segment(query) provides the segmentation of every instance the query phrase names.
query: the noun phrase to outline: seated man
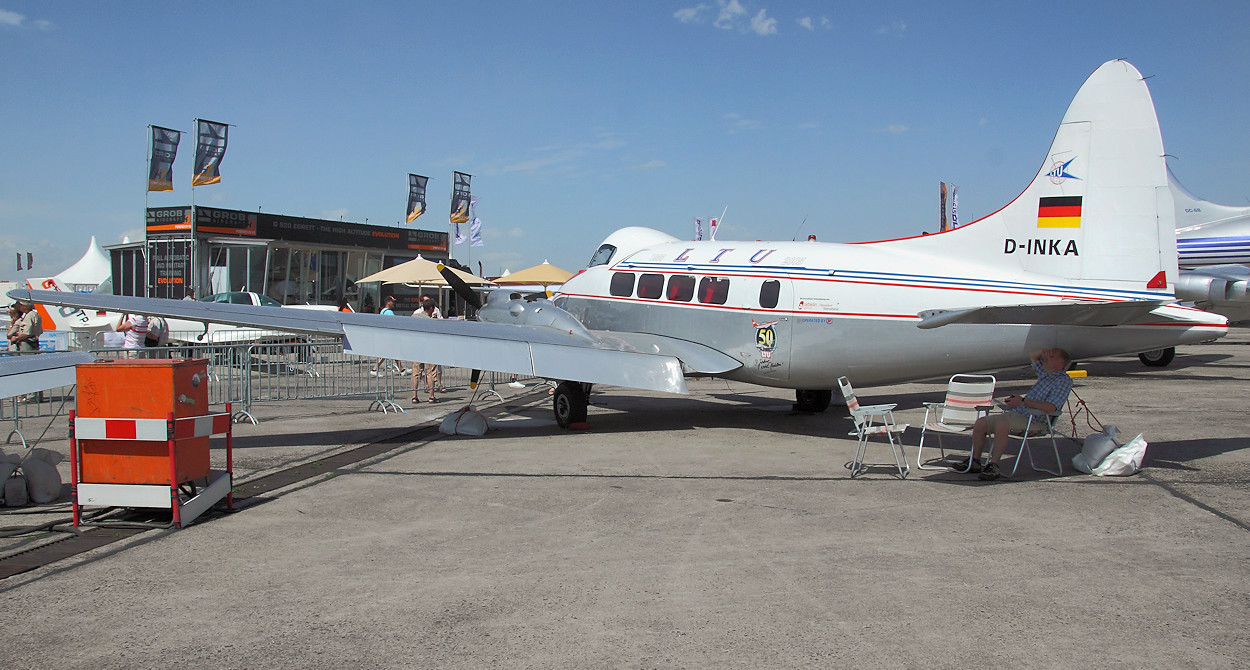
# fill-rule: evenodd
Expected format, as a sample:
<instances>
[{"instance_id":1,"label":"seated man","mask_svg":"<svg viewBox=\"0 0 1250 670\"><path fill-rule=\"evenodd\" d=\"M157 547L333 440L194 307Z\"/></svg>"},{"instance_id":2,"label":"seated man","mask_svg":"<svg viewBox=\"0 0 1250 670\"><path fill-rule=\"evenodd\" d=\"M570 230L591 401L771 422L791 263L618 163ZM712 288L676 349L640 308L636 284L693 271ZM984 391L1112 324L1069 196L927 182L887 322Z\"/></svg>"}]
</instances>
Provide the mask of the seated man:
<instances>
[{"instance_id":1,"label":"seated man","mask_svg":"<svg viewBox=\"0 0 1250 670\"><path fill-rule=\"evenodd\" d=\"M980 472L980 479L989 481L1000 478L998 462L1007 447L1010 433L1024 431L1029 421L1030 410L1035 410L1031 433L1045 431L1044 419L1035 414L1053 414L1063 407L1072 388L1072 380L1065 371L1070 361L1070 356L1063 348L1036 350L1031 356L1032 366L1039 379L1024 396L1009 396L1002 402L1010 408L978 419L973 426L973 440L970 472ZM988 435L994 435L993 446L988 463L982 468L979 461Z\"/></svg>"}]
</instances>

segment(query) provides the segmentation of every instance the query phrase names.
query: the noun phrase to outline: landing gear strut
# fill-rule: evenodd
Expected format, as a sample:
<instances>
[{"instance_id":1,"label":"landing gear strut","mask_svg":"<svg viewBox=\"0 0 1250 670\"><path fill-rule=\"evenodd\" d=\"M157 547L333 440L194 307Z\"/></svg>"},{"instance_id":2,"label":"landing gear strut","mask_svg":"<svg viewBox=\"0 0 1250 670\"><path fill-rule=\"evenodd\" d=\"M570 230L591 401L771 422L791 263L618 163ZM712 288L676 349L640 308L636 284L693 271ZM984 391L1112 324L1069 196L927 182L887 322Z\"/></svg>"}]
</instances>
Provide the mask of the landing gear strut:
<instances>
[{"instance_id":1,"label":"landing gear strut","mask_svg":"<svg viewBox=\"0 0 1250 670\"><path fill-rule=\"evenodd\" d=\"M793 408L797 411L817 413L823 412L829 407L832 396L832 390L816 390L798 389L796 392L796 402Z\"/></svg>"},{"instance_id":2,"label":"landing gear strut","mask_svg":"<svg viewBox=\"0 0 1250 670\"><path fill-rule=\"evenodd\" d=\"M572 424L585 423L587 418L588 394L589 386L579 382L563 381L557 387L553 395L553 408L556 420L560 428L568 429Z\"/></svg>"},{"instance_id":3,"label":"landing gear strut","mask_svg":"<svg viewBox=\"0 0 1250 670\"><path fill-rule=\"evenodd\" d=\"M1145 365L1149 367L1164 367L1168 365L1173 361L1175 354L1175 347L1160 349L1144 352L1138 354L1139 360Z\"/></svg>"}]
</instances>

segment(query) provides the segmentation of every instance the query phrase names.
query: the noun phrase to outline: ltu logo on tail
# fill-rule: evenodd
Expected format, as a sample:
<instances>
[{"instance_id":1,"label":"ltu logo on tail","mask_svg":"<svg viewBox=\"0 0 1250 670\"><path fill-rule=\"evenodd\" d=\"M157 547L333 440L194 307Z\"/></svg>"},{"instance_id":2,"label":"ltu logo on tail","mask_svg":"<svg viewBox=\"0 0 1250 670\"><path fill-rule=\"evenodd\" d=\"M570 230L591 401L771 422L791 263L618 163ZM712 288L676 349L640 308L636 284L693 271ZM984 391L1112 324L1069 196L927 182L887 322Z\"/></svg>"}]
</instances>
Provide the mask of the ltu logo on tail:
<instances>
[{"instance_id":1,"label":"ltu logo on tail","mask_svg":"<svg viewBox=\"0 0 1250 670\"><path fill-rule=\"evenodd\" d=\"M1081 179L1069 173L1067 169L1075 159L1075 157L1065 162L1060 163L1059 160L1055 162L1051 171L1047 173L1052 183L1057 185L1062 183L1066 178Z\"/></svg>"}]
</instances>

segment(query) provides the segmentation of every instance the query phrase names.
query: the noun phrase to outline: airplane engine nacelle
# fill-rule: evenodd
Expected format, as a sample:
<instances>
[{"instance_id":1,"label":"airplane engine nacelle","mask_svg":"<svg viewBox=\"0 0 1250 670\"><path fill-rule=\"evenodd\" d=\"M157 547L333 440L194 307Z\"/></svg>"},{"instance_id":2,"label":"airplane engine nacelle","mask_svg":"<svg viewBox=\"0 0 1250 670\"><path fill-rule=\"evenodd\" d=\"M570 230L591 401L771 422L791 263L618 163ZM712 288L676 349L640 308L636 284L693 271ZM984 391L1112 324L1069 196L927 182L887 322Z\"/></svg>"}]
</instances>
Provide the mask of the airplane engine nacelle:
<instances>
[{"instance_id":1,"label":"airplane engine nacelle","mask_svg":"<svg viewBox=\"0 0 1250 670\"><path fill-rule=\"evenodd\" d=\"M1250 301L1247 295L1247 282L1243 280L1232 280L1198 274L1190 274L1181 275L1175 283L1175 291L1178 301L1209 302L1215 301L1232 302Z\"/></svg>"},{"instance_id":2,"label":"airplane engine nacelle","mask_svg":"<svg viewBox=\"0 0 1250 670\"><path fill-rule=\"evenodd\" d=\"M486 304L478 311L478 319L484 322L505 323L530 326L539 326L565 332L590 342L598 341L576 318L546 299L511 298L516 294L505 290L498 290L490 292Z\"/></svg>"}]
</instances>

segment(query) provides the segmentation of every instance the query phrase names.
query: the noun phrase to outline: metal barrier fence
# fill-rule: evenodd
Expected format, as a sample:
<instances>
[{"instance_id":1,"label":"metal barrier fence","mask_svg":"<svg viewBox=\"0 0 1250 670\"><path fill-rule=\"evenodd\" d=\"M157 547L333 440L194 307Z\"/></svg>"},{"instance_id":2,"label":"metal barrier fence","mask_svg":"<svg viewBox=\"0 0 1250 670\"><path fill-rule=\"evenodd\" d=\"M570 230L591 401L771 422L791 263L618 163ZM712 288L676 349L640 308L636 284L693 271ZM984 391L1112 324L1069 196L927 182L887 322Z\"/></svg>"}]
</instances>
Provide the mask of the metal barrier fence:
<instances>
[{"instance_id":1,"label":"metal barrier fence","mask_svg":"<svg viewBox=\"0 0 1250 670\"><path fill-rule=\"evenodd\" d=\"M411 377L414 367L410 361L378 360L344 353L341 338L292 338L287 341L258 341L231 343L195 344L177 343L169 346L138 349L94 348L89 351L100 359L136 357L153 358L202 358L208 361L210 405L234 404L235 421L256 420L252 413L253 404L263 402L357 397L369 401L369 410L404 412L394 399L414 391ZM56 415L73 406L75 387L53 389L27 397L0 399L0 421L12 421L16 429L21 419ZM468 387L469 369L443 367L440 387L452 389ZM489 372L483 383L506 381Z\"/></svg>"}]
</instances>

